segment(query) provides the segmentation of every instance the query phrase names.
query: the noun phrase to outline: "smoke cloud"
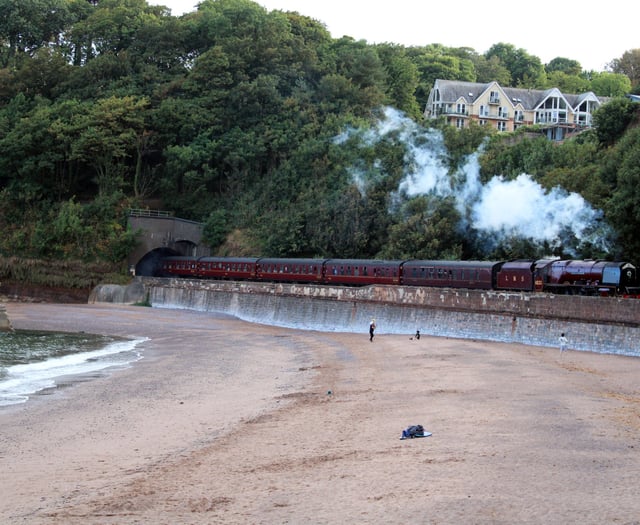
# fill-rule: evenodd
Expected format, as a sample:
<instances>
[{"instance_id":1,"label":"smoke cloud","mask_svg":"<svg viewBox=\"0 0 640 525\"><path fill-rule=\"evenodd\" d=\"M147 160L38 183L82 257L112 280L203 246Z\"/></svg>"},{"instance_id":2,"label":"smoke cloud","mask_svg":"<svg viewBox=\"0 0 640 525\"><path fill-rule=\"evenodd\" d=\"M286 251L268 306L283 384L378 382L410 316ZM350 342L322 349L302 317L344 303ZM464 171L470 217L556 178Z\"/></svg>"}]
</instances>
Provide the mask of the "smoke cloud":
<instances>
[{"instance_id":1,"label":"smoke cloud","mask_svg":"<svg viewBox=\"0 0 640 525\"><path fill-rule=\"evenodd\" d=\"M382 119L371 129L364 132L352 130L338 138L337 143L357 136L364 146L371 146L382 140L399 140L406 149L405 159L406 172L395 197L396 201L421 195L431 195L454 198L456 207L463 219L459 227L474 230L487 249L506 244L517 238L553 248L560 246L568 253L575 253L580 244L589 243L607 252L609 229L601 223L602 212L594 209L577 193L569 193L558 187L548 191L525 173L510 181L497 174L485 185L480 182L479 151L469 157L457 173L450 174L446 163L447 153L441 132L422 128L394 108L386 108ZM371 178L385 176L376 169L367 171L355 167L352 171L354 180L363 195Z\"/></svg>"}]
</instances>

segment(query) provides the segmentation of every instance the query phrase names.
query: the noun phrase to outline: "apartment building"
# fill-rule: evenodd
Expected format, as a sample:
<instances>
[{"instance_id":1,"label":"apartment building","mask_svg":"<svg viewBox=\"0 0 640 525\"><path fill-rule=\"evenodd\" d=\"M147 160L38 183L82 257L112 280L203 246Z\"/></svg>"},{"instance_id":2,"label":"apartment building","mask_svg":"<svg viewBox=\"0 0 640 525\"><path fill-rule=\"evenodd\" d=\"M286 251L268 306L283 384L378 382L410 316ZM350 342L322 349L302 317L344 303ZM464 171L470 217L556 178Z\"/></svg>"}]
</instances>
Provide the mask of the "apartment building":
<instances>
[{"instance_id":1,"label":"apartment building","mask_svg":"<svg viewBox=\"0 0 640 525\"><path fill-rule=\"evenodd\" d=\"M557 88L540 90L513 88L500 86L497 82L477 83L437 79L430 93L424 114L428 118L445 117L448 123L459 128L467 127L471 121L494 127L499 131L512 132L524 125L539 125L539 129L551 140L562 140L570 133L591 127L593 112L609 99L605 97L599 97L591 92L576 95L563 93Z\"/></svg>"}]
</instances>

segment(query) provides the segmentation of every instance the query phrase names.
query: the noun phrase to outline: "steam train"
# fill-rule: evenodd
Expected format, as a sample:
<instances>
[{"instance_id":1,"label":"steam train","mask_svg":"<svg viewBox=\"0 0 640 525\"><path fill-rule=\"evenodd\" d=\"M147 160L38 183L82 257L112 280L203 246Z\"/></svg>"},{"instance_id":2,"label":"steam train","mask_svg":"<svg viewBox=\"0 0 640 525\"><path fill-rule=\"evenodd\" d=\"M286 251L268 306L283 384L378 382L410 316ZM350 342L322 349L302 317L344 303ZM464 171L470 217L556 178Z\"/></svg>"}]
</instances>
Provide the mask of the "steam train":
<instances>
[{"instance_id":1,"label":"steam train","mask_svg":"<svg viewBox=\"0 0 640 525\"><path fill-rule=\"evenodd\" d=\"M298 283L308 283L353 286L376 285L395 285L534 292L545 292L559 294L640 297L640 287L636 267L628 262L614 262L599 260L562 260L558 259L491 261L399 260L324 259L304 258L199 257L172 256L162 259L156 275L162 277L174 277L206 279L241 280Z\"/></svg>"}]
</instances>

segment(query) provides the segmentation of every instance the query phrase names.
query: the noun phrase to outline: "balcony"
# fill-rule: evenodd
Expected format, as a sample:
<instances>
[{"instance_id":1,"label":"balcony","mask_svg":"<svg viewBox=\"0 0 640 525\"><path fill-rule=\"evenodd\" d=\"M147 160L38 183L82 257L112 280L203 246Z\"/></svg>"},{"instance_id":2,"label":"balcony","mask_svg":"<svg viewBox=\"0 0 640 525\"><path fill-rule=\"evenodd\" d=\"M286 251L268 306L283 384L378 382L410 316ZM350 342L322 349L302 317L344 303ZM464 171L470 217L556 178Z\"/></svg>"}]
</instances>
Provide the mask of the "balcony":
<instances>
[{"instance_id":1,"label":"balcony","mask_svg":"<svg viewBox=\"0 0 640 525\"><path fill-rule=\"evenodd\" d=\"M505 120L509 119L509 113L505 111L505 112L498 113L498 112L494 113L485 111L478 114L479 119L480 118L487 119L501 119Z\"/></svg>"},{"instance_id":2,"label":"balcony","mask_svg":"<svg viewBox=\"0 0 640 525\"><path fill-rule=\"evenodd\" d=\"M566 116L558 117L554 117L538 116L536 119L536 123L541 124L565 124L568 122Z\"/></svg>"},{"instance_id":3,"label":"balcony","mask_svg":"<svg viewBox=\"0 0 640 525\"><path fill-rule=\"evenodd\" d=\"M463 111L456 108L446 107L441 107L437 109L437 115L459 116L468 117L470 113L466 110Z\"/></svg>"}]
</instances>

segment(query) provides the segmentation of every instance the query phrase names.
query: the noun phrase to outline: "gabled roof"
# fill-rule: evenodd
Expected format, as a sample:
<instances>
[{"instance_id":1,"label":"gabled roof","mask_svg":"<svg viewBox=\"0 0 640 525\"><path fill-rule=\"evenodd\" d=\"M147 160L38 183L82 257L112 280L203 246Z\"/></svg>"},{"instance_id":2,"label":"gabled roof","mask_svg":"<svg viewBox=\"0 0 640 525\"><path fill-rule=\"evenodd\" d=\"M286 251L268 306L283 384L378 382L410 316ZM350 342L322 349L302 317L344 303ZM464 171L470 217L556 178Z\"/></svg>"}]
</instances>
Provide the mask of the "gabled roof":
<instances>
[{"instance_id":1,"label":"gabled roof","mask_svg":"<svg viewBox=\"0 0 640 525\"><path fill-rule=\"evenodd\" d=\"M467 101L472 102L483 92L487 89L488 84L445 80L437 79L435 82L435 88L439 90L440 94L440 100L444 102L456 102L460 97L464 97Z\"/></svg>"},{"instance_id":2,"label":"gabled roof","mask_svg":"<svg viewBox=\"0 0 640 525\"><path fill-rule=\"evenodd\" d=\"M479 83L437 79L434 85L434 89L438 89L440 93L440 102L449 103L454 103L463 98L470 103L475 102L478 97L493 86L503 92L513 107L520 104L527 110L534 110L546 99L551 95L563 97L571 108L577 108L584 99L592 98L601 104L607 101L608 97L598 97L591 92L579 94L564 94L557 88L552 88L545 90L540 90L506 87L500 86L497 82ZM433 102L432 96L433 90L429 97L429 103Z\"/></svg>"},{"instance_id":3,"label":"gabled roof","mask_svg":"<svg viewBox=\"0 0 640 525\"><path fill-rule=\"evenodd\" d=\"M600 105L609 100L609 97L598 97L592 92L588 92L577 95L565 95L566 98L571 105L574 110L578 108L585 100L591 100L598 103Z\"/></svg>"}]
</instances>

